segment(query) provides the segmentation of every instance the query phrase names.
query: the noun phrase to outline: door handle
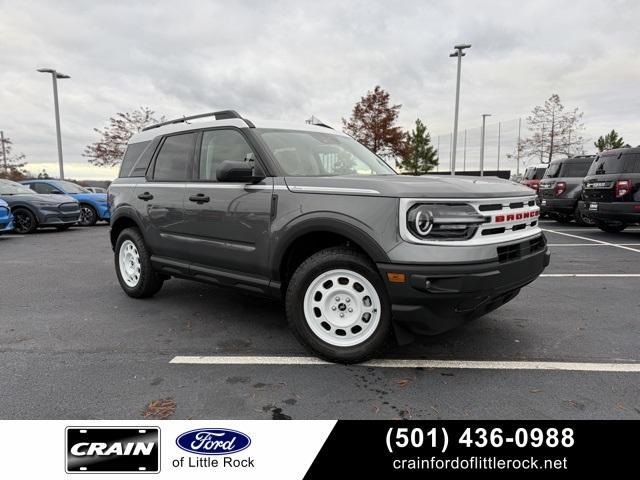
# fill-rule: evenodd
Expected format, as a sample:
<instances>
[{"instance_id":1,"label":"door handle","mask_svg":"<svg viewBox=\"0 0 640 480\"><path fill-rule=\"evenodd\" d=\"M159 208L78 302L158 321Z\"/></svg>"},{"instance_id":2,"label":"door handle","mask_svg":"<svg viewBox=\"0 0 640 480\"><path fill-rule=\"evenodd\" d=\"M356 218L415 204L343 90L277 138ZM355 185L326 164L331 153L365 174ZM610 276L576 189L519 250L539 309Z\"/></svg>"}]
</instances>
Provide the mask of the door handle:
<instances>
[{"instance_id":1,"label":"door handle","mask_svg":"<svg viewBox=\"0 0 640 480\"><path fill-rule=\"evenodd\" d=\"M154 198L154 196L148 192L144 192L144 193L138 195L138 198L142 200L146 201L150 200Z\"/></svg>"},{"instance_id":2,"label":"door handle","mask_svg":"<svg viewBox=\"0 0 640 480\"><path fill-rule=\"evenodd\" d=\"M200 193L196 195L189 196L189 200L193 202L195 202L199 204L205 203L210 201L210 197L205 195L201 193Z\"/></svg>"}]
</instances>

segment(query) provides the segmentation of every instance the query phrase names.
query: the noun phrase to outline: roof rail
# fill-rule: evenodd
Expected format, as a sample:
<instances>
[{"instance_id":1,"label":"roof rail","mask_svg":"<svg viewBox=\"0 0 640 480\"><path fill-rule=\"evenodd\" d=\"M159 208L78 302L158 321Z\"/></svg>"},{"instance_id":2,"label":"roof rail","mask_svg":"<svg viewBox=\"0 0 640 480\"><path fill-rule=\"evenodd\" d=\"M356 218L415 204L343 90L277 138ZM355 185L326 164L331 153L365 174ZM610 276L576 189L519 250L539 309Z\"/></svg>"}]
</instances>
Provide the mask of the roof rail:
<instances>
[{"instance_id":1,"label":"roof rail","mask_svg":"<svg viewBox=\"0 0 640 480\"><path fill-rule=\"evenodd\" d=\"M233 119L240 119L245 121L249 127L254 128L253 123L243 118L240 114L233 110L224 110L220 111L195 115L186 117L182 117L148 126L141 130L145 131L167 125L188 122L186 121L208 117L215 117L216 120Z\"/></svg>"}]
</instances>

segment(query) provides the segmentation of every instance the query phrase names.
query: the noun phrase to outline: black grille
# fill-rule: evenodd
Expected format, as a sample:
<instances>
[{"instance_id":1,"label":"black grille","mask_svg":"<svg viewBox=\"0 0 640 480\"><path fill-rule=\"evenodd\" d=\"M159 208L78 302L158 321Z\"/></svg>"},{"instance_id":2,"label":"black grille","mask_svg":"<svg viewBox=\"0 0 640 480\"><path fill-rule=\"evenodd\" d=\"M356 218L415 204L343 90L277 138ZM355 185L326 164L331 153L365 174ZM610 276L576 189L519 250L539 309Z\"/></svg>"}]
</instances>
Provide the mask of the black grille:
<instances>
[{"instance_id":1,"label":"black grille","mask_svg":"<svg viewBox=\"0 0 640 480\"><path fill-rule=\"evenodd\" d=\"M499 262L502 263L515 260L544 249L546 244L546 240L544 236L539 236L537 238L511 245L499 247L497 249Z\"/></svg>"}]
</instances>

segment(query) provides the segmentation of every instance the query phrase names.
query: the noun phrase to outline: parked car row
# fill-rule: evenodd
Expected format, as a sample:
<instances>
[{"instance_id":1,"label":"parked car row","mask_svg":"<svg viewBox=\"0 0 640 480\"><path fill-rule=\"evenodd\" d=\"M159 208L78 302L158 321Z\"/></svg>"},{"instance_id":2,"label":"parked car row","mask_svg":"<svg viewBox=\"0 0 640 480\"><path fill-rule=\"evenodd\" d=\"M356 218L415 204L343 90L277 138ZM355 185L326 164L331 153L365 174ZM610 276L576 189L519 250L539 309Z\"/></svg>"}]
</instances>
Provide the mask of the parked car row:
<instances>
[{"instance_id":1,"label":"parked car row","mask_svg":"<svg viewBox=\"0 0 640 480\"><path fill-rule=\"evenodd\" d=\"M0 178L0 233L5 233L11 231L22 234L34 233L38 228L51 227L61 230L65 230L74 225L90 226L95 224L98 220L109 220L109 212L106 194L92 193L82 187L71 182L55 180L30 180L20 183Z\"/></svg>"},{"instance_id":2,"label":"parked car row","mask_svg":"<svg viewBox=\"0 0 640 480\"><path fill-rule=\"evenodd\" d=\"M521 182L537 191L541 213L564 223L574 220L581 226L596 226L605 232L619 232L632 224L640 224L640 148L623 148L608 151L592 156L579 156L555 160L549 164L532 166L527 169Z\"/></svg>"}]
</instances>

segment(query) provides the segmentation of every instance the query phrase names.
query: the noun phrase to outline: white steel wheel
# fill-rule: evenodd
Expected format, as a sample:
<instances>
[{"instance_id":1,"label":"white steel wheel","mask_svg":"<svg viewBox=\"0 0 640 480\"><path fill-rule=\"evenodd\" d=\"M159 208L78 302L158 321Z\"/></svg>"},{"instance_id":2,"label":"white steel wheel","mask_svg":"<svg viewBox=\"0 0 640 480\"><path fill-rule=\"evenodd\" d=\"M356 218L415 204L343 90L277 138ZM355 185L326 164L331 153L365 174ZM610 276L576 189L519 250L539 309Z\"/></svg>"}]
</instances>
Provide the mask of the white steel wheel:
<instances>
[{"instance_id":1,"label":"white steel wheel","mask_svg":"<svg viewBox=\"0 0 640 480\"><path fill-rule=\"evenodd\" d=\"M306 291L303 302L303 310L307 324L314 334L321 340L333 346L340 347L349 347L361 344L367 340L377 329L381 316L381 301L375 288L365 277L354 271L343 269L336 269L322 273L311 282Z\"/></svg>"},{"instance_id":2,"label":"white steel wheel","mask_svg":"<svg viewBox=\"0 0 640 480\"><path fill-rule=\"evenodd\" d=\"M140 281L141 275L141 267L140 256L137 247L132 241L127 239L121 244L119 252L119 268L122 279L128 287L135 288Z\"/></svg>"}]
</instances>

